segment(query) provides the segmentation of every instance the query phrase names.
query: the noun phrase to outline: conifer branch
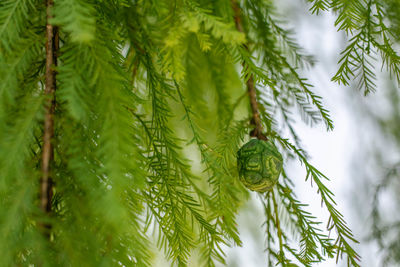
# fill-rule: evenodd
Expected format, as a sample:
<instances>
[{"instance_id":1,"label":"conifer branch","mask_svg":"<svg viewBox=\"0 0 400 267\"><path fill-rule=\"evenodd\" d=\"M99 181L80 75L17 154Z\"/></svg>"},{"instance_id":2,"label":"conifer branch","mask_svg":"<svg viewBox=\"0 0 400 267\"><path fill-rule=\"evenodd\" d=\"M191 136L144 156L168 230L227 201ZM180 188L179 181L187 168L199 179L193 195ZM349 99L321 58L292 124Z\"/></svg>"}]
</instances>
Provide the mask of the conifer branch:
<instances>
[{"instance_id":1,"label":"conifer branch","mask_svg":"<svg viewBox=\"0 0 400 267\"><path fill-rule=\"evenodd\" d=\"M251 73L246 83L247 88L249 96L252 113L252 122L255 126L254 130L251 131L250 135L259 139L263 140L267 140L267 137L263 133L263 128L261 122L259 110L257 101L255 85L253 75ZM235 0L232 0L231 2L234 14L234 19L236 27L239 32L245 33L242 23L240 14L241 12L240 8L238 4ZM249 51L248 45L243 44L244 48ZM243 67L245 67L247 63L242 62Z\"/></svg>"},{"instance_id":2,"label":"conifer branch","mask_svg":"<svg viewBox=\"0 0 400 267\"><path fill-rule=\"evenodd\" d=\"M311 91L311 85L299 75L299 69L312 62L298 45L291 31L282 26L281 16L275 13L273 1L250 0L208 1L184 0L178 5L173 1L0 0L0 154L0 236L4 237L0 243L1 265L97 266L101 265L154 266L151 254L158 254L150 243L148 233L155 229L159 248L172 265L182 266L196 258L205 266L216 266L217 262L225 264L227 246L242 244L238 229L237 214L250 194L241 184L237 176L237 162L236 153L243 142L251 119L251 135L257 138L274 140L289 157L297 158L306 168L307 178L317 185L323 202L331 216L327 230L337 231L336 238L332 238L319 227L320 223L295 196L295 187L285 173L273 191L259 196L264 204L266 248L269 265L304 266L322 262L328 257L348 255L349 266L359 266L357 253L349 245L356 240L336 207L332 192L324 184L325 176L309 163L295 128L292 108L298 107L304 121L311 125L322 120L331 128L329 115L322 105L322 99ZM359 76L366 88L374 88L373 68L368 69L376 53L382 54L383 64L399 77L399 58L393 44L395 40L385 17L386 8L373 0L369 1L371 8L365 10L365 1L357 5L358 0L307 0L313 5L312 12L331 10L340 16L337 26L351 37L359 35L343 54L342 69L338 77L348 83ZM250 100L249 115L241 118L242 99ZM39 205L43 216L36 227L32 226ZM40 200L37 195L37 182L30 177L40 172ZM295 146L282 136L286 126L293 138ZM57 180L57 191L53 197L52 179ZM58 33L63 41L62 49L58 50ZM56 240L48 245L49 237L54 231ZM242 68L241 74L236 71L239 63ZM43 36L48 39L44 48Z\"/></svg>"},{"instance_id":3,"label":"conifer branch","mask_svg":"<svg viewBox=\"0 0 400 267\"><path fill-rule=\"evenodd\" d=\"M46 59L45 82L45 88L44 93L47 98L45 102L45 114L42 153L42 177L40 183L40 207L43 212L47 213L51 213L52 184L51 173L51 165L54 155L52 141L54 134L54 123L55 101L56 79L56 72L54 68L57 64L57 56L56 54L59 46L58 41L58 29L49 22L52 17L51 14L51 10L53 6L53 0L46 0L46 14L47 18L46 31ZM50 225L44 225L45 228L50 228Z\"/></svg>"}]
</instances>

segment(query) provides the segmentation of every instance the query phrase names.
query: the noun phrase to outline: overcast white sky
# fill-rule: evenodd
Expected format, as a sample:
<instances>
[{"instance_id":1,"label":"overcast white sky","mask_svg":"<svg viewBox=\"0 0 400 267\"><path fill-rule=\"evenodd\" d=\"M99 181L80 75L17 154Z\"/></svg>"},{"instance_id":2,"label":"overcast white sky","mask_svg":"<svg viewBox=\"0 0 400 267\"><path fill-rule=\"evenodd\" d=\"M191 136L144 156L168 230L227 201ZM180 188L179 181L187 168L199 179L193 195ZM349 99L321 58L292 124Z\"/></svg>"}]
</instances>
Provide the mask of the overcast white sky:
<instances>
[{"instance_id":1,"label":"overcast white sky","mask_svg":"<svg viewBox=\"0 0 400 267\"><path fill-rule=\"evenodd\" d=\"M339 86L330 81L337 69L337 63L340 51L343 47L343 36L337 32L334 26L334 17L328 14L317 16L310 16L303 1L295 2L287 0L280 2L283 14L288 14L289 26L295 26L299 43L305 48L306 52L315 56L318 61L314 67L305 73L307 77L315 87L315 92L323 97L325 106L330 110L335 127L334 131L326 133L324 124L311 128L300 122L295 125L304 146L311 156L311 162L332 180L327 185L335 194L339 210L344 214L345 218L356 237L363 243L363 236L364 225L359 224L364 221L355 217L352 207L350 192L354 192L351 167L353 157L359 143L354 141L360 133L356 117L352 105L353 101L349 98L351 94L346 91L352 89ZM254 225L255 230L250 232L248 228L242 228L244 247L231 249L228 253L228 266L249 267L266 266L263 240L259 227L263 221L262 210L253 210L249 207L240 217L241 225ZM304 170L298 163L290 164L289 176L296 182L296 193L303 202L310 205L309 211L319 218L327 219L327 214L320 204L320 196L315 194L315 187L311 188L309 183L304 182ZM363 259L361 266L366 267L373 267L378 266L376 262L377 257L375 253L371 253L375 248L371 247L360 252ZM331 260L315 266L331 267L338 266L345 266L344 262L336 265L335 261Z\"/></svg>"}]
</instances>

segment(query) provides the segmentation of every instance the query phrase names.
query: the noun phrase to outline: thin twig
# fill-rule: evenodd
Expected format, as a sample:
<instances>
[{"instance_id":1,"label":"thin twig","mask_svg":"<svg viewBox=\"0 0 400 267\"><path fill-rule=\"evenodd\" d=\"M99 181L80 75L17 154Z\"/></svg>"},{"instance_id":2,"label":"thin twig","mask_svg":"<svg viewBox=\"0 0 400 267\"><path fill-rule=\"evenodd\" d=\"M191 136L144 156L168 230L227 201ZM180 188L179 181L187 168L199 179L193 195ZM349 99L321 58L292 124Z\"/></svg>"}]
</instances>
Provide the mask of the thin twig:
<instances>
[{"instance_id":1,"label":"thin twig","mask_svg":"<svg viewBox=\"0 0 400 267\"><path fill-rule=\"evenodd\" d=\"M282 232L281 230L279 217L278 212L278 207L275 196L274 192L271 192L274 208L275 217L275 221L277 229L277 234L279 238L279 243L280 253L283 253L283 247Z\"/></svg>"},{"instance_id":2,"label":"thin twig","mask_svg":"<svg viewBox=\"0 0 400 267\"><path fill-rule=\"evenodd\" d=\"M253 75L251 73L250 76L246 83L248 94L250 99L250 103L252 112L252 122L256 127L251 131L250 135L259 139L266 140L268 139L263 133L263 128L261 122L256 96L256 92ZM239 6L235 0L231 0L231 2L234 14L234 19L236 27L239 32L245 33L242 23L241 18L241 10ZM249 51L248 45L244 44L244 48ZM247 63L244 62L242 64L244 68Z\"/></svg>"},{"instance_id":3,"label":"thin twig","mask_svg":"<svg viewBox=\"0 0 400 267\"><path fill-rule=\"evenodd\" d=\"M46 11L47 15L46 34L46 60L45 83L45 88L44 93L46 97L45 108L44 131L43 135L42 158L42 177L40 183L40 207L43 212L47 214L51 212L52 187L51 170L51 166L54 156L54 151L52 141L54 134L54 116L55 108L56 72L54 68L57 64L57 56L56 54L59 47L58 29L49 23L51 16L51 10L53 6L53 0L46 0ZM49 223L43 225L46 230L46 235L49 236L48 230L52 227Z\"/></svg>"}]
</instances>

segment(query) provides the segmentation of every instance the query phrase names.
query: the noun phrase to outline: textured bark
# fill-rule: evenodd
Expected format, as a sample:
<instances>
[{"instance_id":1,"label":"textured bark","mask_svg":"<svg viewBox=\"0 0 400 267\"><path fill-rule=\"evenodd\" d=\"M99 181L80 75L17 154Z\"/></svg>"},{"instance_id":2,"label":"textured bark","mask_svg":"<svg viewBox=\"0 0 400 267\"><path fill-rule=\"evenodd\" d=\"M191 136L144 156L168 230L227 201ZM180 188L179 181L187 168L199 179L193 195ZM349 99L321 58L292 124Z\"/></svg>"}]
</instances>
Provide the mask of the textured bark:
<instances>
[{"instance_id":1,"label":"textured bark","mask_svg":"<svg viewBox=\"0 0 400 267\"><path fill-rule=\"evenodd\" d=\"M54 134L54 114L55 108L56 74L55 67L57 64L57 52L59 44L58 32L57 28L50 24L49 21L51 18L50 12L53 5L53 0L46 0L47 12L46 37L46 59L45 82L45 88L44 92L46 97L45 106L44 133L43 131L42 162L42 177L40 183L40 208L45 213L51 213L52 186L51 171L51 166L53 159L53 146L52 142ZM45 228L50 228L50 225L44 225Z\"/></svg>"},{"instance_id":2,"label":"textured bark","mask_svg":"<svg viewBox=\"0 0 400 267\"><path fill-rule=\"evenodd\" d=\"M267 140L266 136L262 133L263 129L261 122L258 106L254 81L252 73L246 83L248 93L250 100L250 104L252 112L252 122L256 127L251 131L250 135L259 139ZM241 11L239 6L235 0L232 0L231 2L234 14L234 19L237 30L245 34L241 18ZM247 44L244 44L244 48L249 51ZM243 62L243 66L245 67L245 63Z\"/></svg>"}]
</instances>

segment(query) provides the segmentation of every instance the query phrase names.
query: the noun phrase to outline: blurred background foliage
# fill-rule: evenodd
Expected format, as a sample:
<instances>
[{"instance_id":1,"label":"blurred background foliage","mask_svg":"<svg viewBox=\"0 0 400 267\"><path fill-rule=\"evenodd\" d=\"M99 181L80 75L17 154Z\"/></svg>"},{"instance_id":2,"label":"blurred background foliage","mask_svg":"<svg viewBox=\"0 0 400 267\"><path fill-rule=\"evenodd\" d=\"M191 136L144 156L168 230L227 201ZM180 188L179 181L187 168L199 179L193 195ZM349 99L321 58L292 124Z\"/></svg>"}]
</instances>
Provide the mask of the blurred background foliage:
<instances>
[{"instance_id":1,"label":"blurred background foliage","mask_svg":"<svg viewBox=\"0 0 400 267\"><path fill-rule=\"evenodd\" d=\"M399 97L396 84L387 82L388 76L376 78L377 62L382 63L394 79L399 79L400 65L391 33L399 33L398 1L315 1L295 2L251 0L238 1L242 14L242 32L235 28L232 1L117 1L55 0L54 17L48 21L60 27L61 50L59 58L54 161L52 165L54 184L53 214L43 214L38 208L37 188L40 175L41 136L43 131L44 45L45 6L42 0L5 0L0 2L1 42L0 160L1 182L0 234L4 237L0 245L0 256L4 264L67 266L80 264L84 266L136 265L140 266L191 265L211 266L225 263L227 250L227 266L274 265L310 265L315 262L334 264L336 255L345 254L340 264L358 266L357 254L353 249L352 234L335 206L330 182L312 164L315 160L303 150L301 127L323 124L328 131L334 127L328 110L342 104L324 92L326 83L313 87L305 77L318 76L320 68L328 72L321 75L344 85L352 85L356 90L345 89L350 114L360 114L353 123L360 132L355 136L347 136L361 143L354 156L353 173L355 191L350 194L349 200L356 199L359 206L347 213L356 214L357 237L363 238L359 248L368 254L367 242L375 243L382 253L379 261L397 265L399 246L399 220L393 215L398 208ZM248 139L251 128L246 81L254 77L265 132L279 147L287 160L280 184L271 192L261 195L246 190L237 180L235 151ZM331 57L323 53L331 40L320 42L324 29L318 28L322 18L328 18L334 33L338 28L341 44ZM315 59L300 47L310 41L318 48ZM49 240L42 234L38 226L44 223L53 225ZM302 19L312 21L297 34L290 29L300 27ZM310 202L297 201L297 194L313 196ZM359 88L365 95L378 89L377 95L361 98ZM329 108L324 107L321 95L325 96ZM304 177L315 186L304 185ZM245 250L234 250L243 245Z\"/></svg>"},{"instance_id":2,"label":"blurred background foliage","mask_svg":"<svg viewBox=\"0 0 400 267\"><path fill-rule=\"evenodd\" d=\"M338 163L343 165L337 173L345 173L342 179L336 176L333 182L339 196L344 198L338 202L343 206L343 212L349 215L349 222L360 241L358 248L362 257L362 265L367 267L394 266L400 265L400 164L400 94L398 81L393 80L393 75L383 67L380 59L374 64L376 69L383 69L382 73L377 75L377 91L365 97L360 94L358 83L352 82L350 88L335 86L329 81L335 72L336 64L339 59L338 52L345 47L347 37L343 34L337 34L332 25L332 17L322 14L316 17L310 17L305 3L294 3L290 1L280 1L277 6L279 11L285 14L289 25L297 24L299 30L296 33L296 38L306 51L314 56L315 64L305 73L319 75L316 79L311 78L317 93L323 96L335 122L337 132L342 130L337 127L346 127L344 135L339 134L330 139L342 153L346 153ZM259 208L256 202L248 202L246 210L241 211L242 229L248 244L244 249L252 258L252 266L262 266L262 252L258 250L263 241L249 221L258 220L261 224L263 219L252 216ZM400 2L396 0L384 0L383 4L388 11L387 15L394 38L398 41L400 37L400 25L399 20ZM309 145L322 136L315 131L307 132L311 136L302 141L312 156L319 150ZM232 266L242 266L244 262L239 250L229 254ZM337 147L345 137L348 147L342 150ZM305 195L309 193L307 189L300 189L300 199L306 199ZM336 266L335 262L328 262L320 266ZM312 206L315 214L319 212L318 205ZM290 168L295 172L300 171L292 164ZM318 201L313 197L309 197L308 202ZM329 160L331 156L327 156L322 160ZM301 188L301 184L297 182L296 187ZM343 118L346 122L336 121ZM337 266L346 266L342 262ZM297 129L302 127L295 124Z\"/></svg>"}]
</instances>

